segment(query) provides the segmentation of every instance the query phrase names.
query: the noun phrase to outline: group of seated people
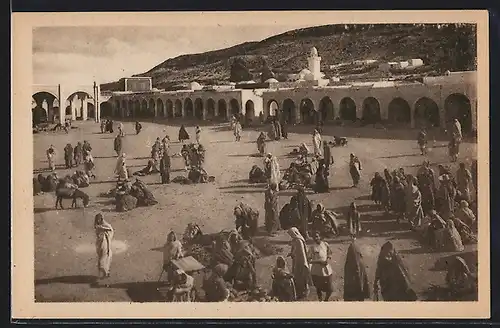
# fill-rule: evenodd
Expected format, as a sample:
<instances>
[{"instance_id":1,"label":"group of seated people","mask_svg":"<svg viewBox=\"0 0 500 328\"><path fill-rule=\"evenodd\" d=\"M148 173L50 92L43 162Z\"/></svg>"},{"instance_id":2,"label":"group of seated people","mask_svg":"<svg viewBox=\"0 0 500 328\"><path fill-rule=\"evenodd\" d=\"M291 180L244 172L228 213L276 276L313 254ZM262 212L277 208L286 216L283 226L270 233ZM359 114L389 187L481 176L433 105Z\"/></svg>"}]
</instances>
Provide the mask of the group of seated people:
<instances>
[{"instance_id":1,"label":"group of seated people","mask_svg":"<svg viewBox=\"0 0 500 328\"><path fill-rule=\"evenodd\" d=\"M137 179L133 184L128 180L118 182L114 194L115 194L116 208L117 212L124 212L129 211L137 207L148 206L152 206L158 204L158 202L152 193L147 187L143 181Z\"/></svg>"},{"instance_id":2,"label":"group of seated people","mask_svg":"<svg viewBox=\"0 0 500 328\"><path fill-rule=\"evenodd\" d=\"M74 189L88 187L90 184L90 178L84 171L78 170L72 175L67 175L61 180L55 172L50 174L45 177L41 174L38 175L37 178L33 178L33 195L37 195L46 192L51 192L56 191L57 188L64 185L65 188L70 188Z\"/></svg>"}]
</instances>

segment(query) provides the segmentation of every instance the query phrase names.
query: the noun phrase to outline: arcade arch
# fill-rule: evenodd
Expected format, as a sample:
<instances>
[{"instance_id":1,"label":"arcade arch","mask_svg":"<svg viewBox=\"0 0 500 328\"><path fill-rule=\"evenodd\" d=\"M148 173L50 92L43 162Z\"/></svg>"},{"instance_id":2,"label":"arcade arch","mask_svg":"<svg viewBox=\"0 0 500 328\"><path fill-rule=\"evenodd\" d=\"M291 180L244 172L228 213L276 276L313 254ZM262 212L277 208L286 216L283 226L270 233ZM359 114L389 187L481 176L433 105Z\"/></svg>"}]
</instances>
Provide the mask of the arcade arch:
<instances>
[{"instance_id":1,"label":"arcade arch","mask_svg":"<svg viewBox=\"0 0 500 328\"><path fill-rule=\"evenodd\" d=\"M155 100L151 98L149 101L148 112L148 117L155 117L156 115L156 104Z\"/></svg>"},{"instance_id":2,"label":"arcade arch","mask_svg":"<svg viewBox=\"0 0 500 328\"><path fill-rule=\"evenodd\" d=\"M100 109L101 117L104 118L111 118L113 115L113 111L111 103L108 101L100 103ZM70 112L69 116L71 114Z\"/></svg>"},{"instance_id":3,"label":"arcade arch","mask_svg":"<svg viewBox=\"0 0 500 328\"><path fill-rule=\"evenodd\" d=\"M186 98L184 102L185 117L188 118L193 118L194 116L193 102L192 101L190 98Z\"/></svg>"},{"instance_id":4,"label":"arcade arch","mask_svg":"<svg viewBox=\"0 0 500 328\"><path fill-rule=\"evenodd\" d=\"M240 114L240 106L238 100L237 100L233 98L233 99L230 100L230 107L231 115L233 115L237 118Z\"/></svg>"},{"instance_id":5,"label":"arcade arch","mask_svg":"<svg viewBox=\"0 0 500 328\"><path fill-rule=\"evenodd\" d=\"M174 116L174 102L173 104L172 100L168 99L166 102L166 117L169 118L173 118Z\"/></svg>"},{"instance_id":6,"label":"arcade arch","mask_svg":"<svg viewBox=\"0 0 500 328\"><path fill-rule=\"evenodd\" d=\"M228 119L227 118L227 105L225 100L224 99L220 99L218 102L218 118L224 120Z\"/></svg>"},{"instance_id":7,"label":"arcade arch","mask_svg":"<svg viewBox=\"0 0 500 328\"><path fill-rule=\"evenodd\" d=\"M140 117L148 117L148 103L146 99L142 99L140 109Z\"/></svg>"},{"instance_id":8,"label":"arcade arch","mask_svg":"<svg viewBox=\"0 0 500 328\"><path fill-rule=\"evenodd\" d=\"M297 123L296 116L296 107L294 101L288 98L283 101L282 112L282 116L283 120L288 122L289 124L293 124Z\"/></svg>"},{"instance_id":9,"label":"arcade arch","mask_svg":"<svg viewBox=\"0 0 500 328\"><path fill-rule=\"evenodd\" d=\"M163 101L161 100L163 99L158 98L156 102L157 114L160 117L165 117L166 115Z\"/></svg>"},{"instance_id":10,"label":"arcade arch","mask_svg":"<svg viewBox=\"0 0 500 328\"><path fill-rule=\"evenodd\" d=\"M334 111L334 106L332 100L327 96L323 98L322 98L320 102L319 107L320 118L322 122L331 121L329 120L334 120L335 116Z\"/></svg>"},{"instance_id":11,"label":"arcade arch","mask_svg":"<svg viewBox=\"0 0 500 328\"><path fill-rule=\"evenodd\" d=\"M277 116L278 114L279 109L279 105L277 101L273 99L268 102L266 109L266 113L267 117L272 116Z\"/></svg>"},{"instance_id":12,"label":"arcade arch","mask_svg":"<svg viewBox=\"0 0 500 328\"><path fill-rule=\"evenodd\" d=\"M254 103L252 100L248 100L245 104L245 118L246 124L251 124L255 117L255 112Z\"/></svg>"},{"instance_id":13,"label":"arcade arch","mask_svg":"<svg viewBox=\"0 0 500 328\"><path fill-rule=\"evenodd\" d=\"M456 93L448 96L445 100L444 106L445 114L445 119L448 124L454 119L458 119L461 125L463 133L468 133L472 131L472 122L471 103L469 98L462 94Z\"/></svg>"},{"instance_id":14,"label":"arcade arch","mask_svg":"<svg viewBox=\"0 0 500 328\"><path fill-rule=\"evenodd\" d=\"M307 98L301 100L300 107L301 122L305 124L313 124L317 123L317 114L314 108L314 105L311 99Z\"/></svg>"},{"instance_id":15,"label":"arcade arch","mask_svg":"<svg viewBox=\"0 0 500 328\"><path fill-rule=\"evenodd\" d=\"M56 112L55 108L54 103L57 98L55 95L49 92L42 91L36 93L32 95L32 99L35 101L36 105L34 108L32 105L32 113L33 117L32 118L33 124L37 124L49 121L53 122L56 116Z\"/></svg>"},{"instance_id":16,"label":"arcade arch","mask_svg":"<svg viewBox=\"0 0 500 328\"><path fill-rule=\"evenodd\" d=\"M180 99L176 99L175 101L174 116L174 117L179 118L183 117L182 116L182 103Z\"/></svg>"},{"instance_id":17,"label":"arcade arch","mask_svg":"<svg viewBox=\"0 0 500 328\"><path fill-rule=\"evenodd\" d=\"M380 105L377 99L373 97L367 97L363 102L363 108L362 117L363 121L367 124L372 124L380 122L381 120Z\"/></svg>"},{"instance_id":18,"label":"arcade arch","mask_svg":"<svg viewBox=\"0 0 500 328\"><path fill-rule=\"evenodd\" d=\"M203 120L204 117L203 112L203 102L201 98L197 98L195 101L194 105L195 109L195 117L200 120Z\"/></svg>"},{"instance_id":19,"label":"arcade arch","mask_svg":"<svg viewBox=\"0 0 500 328\"><path fill-rule=\"evenodd\" d=\"M411 110L410 106L407 101L402 98L397 97L390 102L388 106L388 120L393 123L404 123L411 124Z\"/></svg>"},{"instance_id":20,"label":"arcade arch","mask_svg":"<svg viewBox=\"0 0 500 328\"><path fill-rule=\"evenodd\" d=\"M439 108L436 102L432 99L425 97L421 97L423 98L418 99L414 107L414 118L416 127L424 127L428 126L435 127L440 127L440 117Z\"/></svg>"},{"instance_id":21,"label":"arcade arch","mask_svg":"<svg viewBox=\"0 0 500 328\"><path fill-rule=\"evenodd\" d=\"M339 105L340 113L340 119L348 121L353 121L353 122L357 120L356 109L356 105L353 99L349 97L346 97L341 100Z\"/></svg>"},{"instance_id":22,"label":"arcade arch","mask_svg":"<svg viewBox=\"0 0 500 328\"><path fill-rule=\"evenodd\" d=\"M208 119L212 119L215 118L215 107L216 105L214 100L210 98L211 99L208 99L206 103L207 113L207 117Z\"/></svg>"}]
</instances>

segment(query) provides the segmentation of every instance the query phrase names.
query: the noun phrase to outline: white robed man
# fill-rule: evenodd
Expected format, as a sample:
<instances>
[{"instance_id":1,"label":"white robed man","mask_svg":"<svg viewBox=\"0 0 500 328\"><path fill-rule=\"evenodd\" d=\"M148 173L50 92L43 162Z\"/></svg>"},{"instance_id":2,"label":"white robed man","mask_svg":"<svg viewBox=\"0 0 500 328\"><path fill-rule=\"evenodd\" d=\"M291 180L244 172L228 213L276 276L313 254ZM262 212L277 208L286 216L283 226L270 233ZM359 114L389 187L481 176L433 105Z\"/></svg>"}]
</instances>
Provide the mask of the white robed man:
<instances>
[{"instance_id":1,"label":"white robed man","mask_svg":"<svg viewBox=\"0 0 500 328\"><path fill-rule=\"evenodd\" d=\"M315 129L312 136L313 147L314 155L317 155L322 156L322 138L318 130L316 129Z\"/></svg>"},{"instance_id":2,"label":"white robed man","mask_svg":"<svg viewBox=\"0 0 500 328\"><path fill-rule=\"evenodd\" d=\"M276 189L277 192L279 189L279 184L281 180L280 169L280 168L277 157L272 155L271 153L268 153L264 161L265 173L269 184L276 184L277 188Z\"/></svg>"}]
</instances>

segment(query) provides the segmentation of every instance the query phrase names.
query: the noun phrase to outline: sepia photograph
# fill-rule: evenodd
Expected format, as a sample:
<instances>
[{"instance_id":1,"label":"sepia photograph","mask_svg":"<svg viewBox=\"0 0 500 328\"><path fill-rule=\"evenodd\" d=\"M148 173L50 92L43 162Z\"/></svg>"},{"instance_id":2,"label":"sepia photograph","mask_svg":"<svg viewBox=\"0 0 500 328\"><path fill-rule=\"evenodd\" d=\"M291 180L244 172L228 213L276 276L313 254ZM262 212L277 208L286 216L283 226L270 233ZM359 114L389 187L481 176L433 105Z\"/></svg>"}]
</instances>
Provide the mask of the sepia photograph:
<instances>
[{"instance_id":1,"label":"sepia photograph","mask_svg":"<svg viewBox=\"0 0 500 328\"><path fill-rule=\"evenodd\" d=\"M97 317L108 311L117 318L152 314L170 318L202 315L216 317L358 317L398 317L397 308L403 317L489 316L489 183L487 11L410 12L372 12L356 15L348 12L176 13L74 13L20 14L13 18L13 120L13 301L25 316ZM26 110L31 92L31 117Z\"/></svg>"}]
</instances>

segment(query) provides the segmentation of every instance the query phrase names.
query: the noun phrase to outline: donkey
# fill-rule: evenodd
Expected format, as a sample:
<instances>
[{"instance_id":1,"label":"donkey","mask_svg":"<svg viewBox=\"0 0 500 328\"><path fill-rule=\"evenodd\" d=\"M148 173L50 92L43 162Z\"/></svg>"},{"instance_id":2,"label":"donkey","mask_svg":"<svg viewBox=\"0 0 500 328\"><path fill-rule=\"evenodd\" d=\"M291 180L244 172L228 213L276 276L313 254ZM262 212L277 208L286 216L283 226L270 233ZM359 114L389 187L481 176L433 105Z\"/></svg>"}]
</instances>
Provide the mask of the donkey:
<instances>
[{"instance_id":1,"label":"donkey","mask_svg":"<svg viewBox=\"0 0 500 328\"><path fill-rule=\"evenodd\" d=\"M64 209L62 202L63 199L72 199L72 203L71 207L76 208L77 203L77 199L82 199L83 205L85 207L87 207L90 201L90 199L88 195L84 192L79 189L61 188L60 188L56 190L56 202L55 206L57 210L58 206L59 203L61 209Z\"/></svg>"}]
</instances>

